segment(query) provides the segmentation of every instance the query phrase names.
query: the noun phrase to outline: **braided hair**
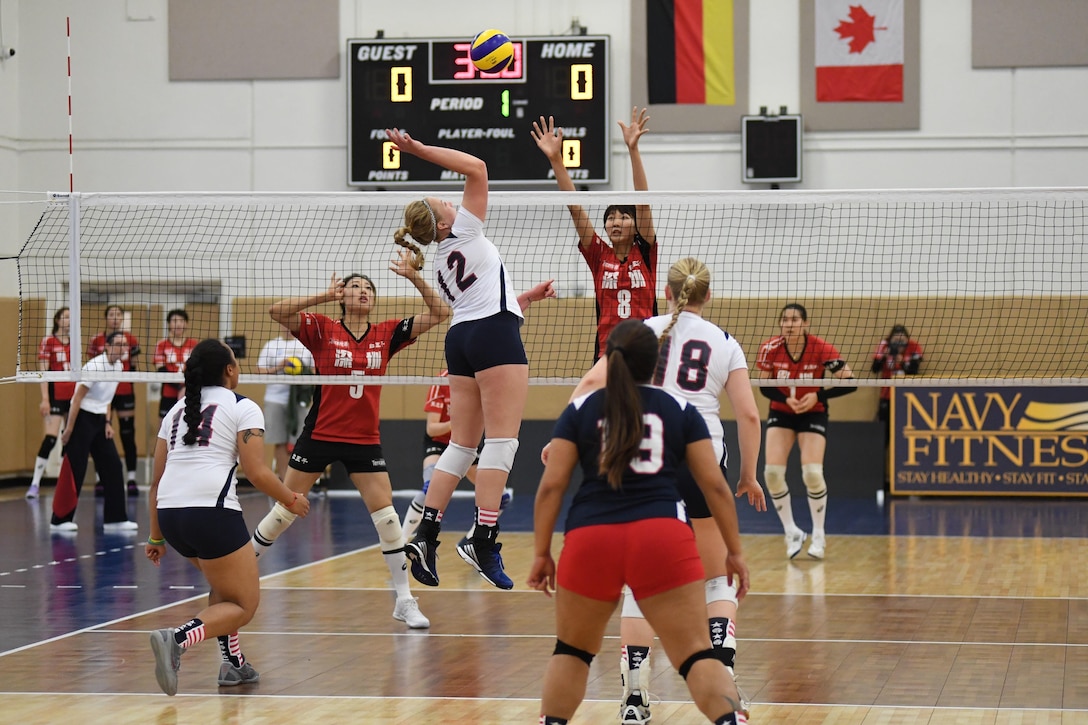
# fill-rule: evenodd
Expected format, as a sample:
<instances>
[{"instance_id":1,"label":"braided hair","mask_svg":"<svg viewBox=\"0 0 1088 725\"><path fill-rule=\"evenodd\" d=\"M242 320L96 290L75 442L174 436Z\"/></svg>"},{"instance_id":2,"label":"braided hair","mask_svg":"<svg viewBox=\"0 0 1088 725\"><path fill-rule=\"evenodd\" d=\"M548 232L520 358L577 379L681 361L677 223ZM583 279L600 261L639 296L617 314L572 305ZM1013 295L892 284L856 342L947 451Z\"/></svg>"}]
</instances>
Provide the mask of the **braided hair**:
<instances>
[{"instance_id":1,"label":"braided hair","mask_svg":"<svg viewBox=\"0 0 1088 725\"><path fill-rule=\"evenodd\" d=\"M661 333L659 339L661 343L668 336L678 320L680 314L689 303L699 304L705 302L709 291L710 279L710 272L704 263L692 256L678 260L669 268L667 283L674 301L674 309L671 320Z\"/></svg>"},{"instance_id":2,"label":"braided hair","mask_svg":"<svg viewBox=\"0 0 1088 725\"><path fill-rule=\"evenodd\" d=\"M604 394L604 435L599 462L599 473L605 475L610 487L617 490L621 487L622 479L631 461L638 453L644 434L641 399L637 385L648 382L653 374L658 354L658 344L652 330L640 320L625 320L616 326L609 335L606 348L607 368L607 382Z\"/></svg>"},{"instance_id":3,"label":"braided hair","mask_svg":"<svg viewBox=\"0 0 1088 725\"><path fill-rule=\"evenodd\" d=\"M184 445L195 445L202 422L201 401L203 388L207 386L217 386L223 384L228 366L236 363L232 350L219 339L204 339L196 345L186 362L184 368L185 396L184 419L187 429L182 439Z\"/></svg>"},{"instance_id":4,"label":"braided hair","mask_svg":"<svg viewBox=\"0 0 1088 725\"><path fill-rule=\"evenodd\" d=\"M396 244L408 249L414 253L413 265L418 270L422 270L424 265L424 255L419 245L426 246L433 242L438 241L437 218L430 204L425 200L418 200L409 203L405 208L404 217L405 225L397 229L394 233L394 240ZM406 235L410 235L418 244L406 239Z\"/></svg>"}]
</instances>

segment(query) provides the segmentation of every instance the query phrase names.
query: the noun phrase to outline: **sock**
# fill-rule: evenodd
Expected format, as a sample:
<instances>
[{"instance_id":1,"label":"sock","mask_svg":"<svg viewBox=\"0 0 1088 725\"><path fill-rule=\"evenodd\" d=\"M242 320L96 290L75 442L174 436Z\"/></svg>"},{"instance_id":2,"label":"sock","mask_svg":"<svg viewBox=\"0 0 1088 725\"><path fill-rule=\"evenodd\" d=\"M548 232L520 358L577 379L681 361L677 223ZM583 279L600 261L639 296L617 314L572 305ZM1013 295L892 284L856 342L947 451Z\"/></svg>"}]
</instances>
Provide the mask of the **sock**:
<instances>
[{"instance_id":1,"label":"sock","mask_svg":"<svg viewBox=\"0 0 1088 725\"><path fill-rule=\"evenodd\" d=\"M245 658L240 649L239 634L236 632L229 635L222 635L217 638L221 654L222 660L230 663L233 667L238 668L242 667L245 662Z\"/></svg>"},{"instance_id":2,"label":"sock","mask_svg":"<svg viewBox=\"0 0 1088 725\"><path fill-rule=\"evenodd\" d=\"M827 492L825 487L824 493L814 496L810 493L808 496L808 502L813 522L813 533L822 532L824 528L827 504Z\"/></svg>"},{"instance_id":3,"label":"sock","mask_svg":"<svg viewBox=\"0 0 1088 725\"><path fill-rule=\"evenodd\" d=\"M499 510L482 509L476 506L475 513L475 524L479 526L496 526L499 515Z\"/></svg>"},{"instance_id":4,"label":"sock","mask_svg":"<svg viewBox=\"0 0 1088 725\"><path fill-rule=\"evenodd\" d=\"M421 491L415 495L409 506L404 518L402 525L403 533L406 541L412 539L415 533L423 514L424 508L425 493Z\"/></svg>"},{"instance_id":5,"label":"sock","mask_svg":"<svg viewBox=\"0 0 1088 725\"><path fill-rule=\"evenodd\" d=\"M40 457L36 458L33 476L31 486L31 488L38 488L44 474L48 461L44 458Z\"/></svg>"},{"instance_id":6,"label":"sock","mask_svg":"<svg viewBox=\"0 0 1088 725\"><path fill-rule=\"evenodd\" d=\"M798 528L795 523L792 511L791 497L788 491L782 496L777 498L772 495L772 503L783 525L785 532L789 533Z\"/></svg>"},{"instance_id":7,"label":"sock","mask_svg":"<svg viewBox=\"0 0 1088 725\"><path fill-rule=\"evenodd\" d=\"M422 537L430 541L438 540L437 539L441 529L441 521L443 512L433 507L425 507L423 513L422 518L418 526L415 538Z\"/></svg>"},{"instance_id":8,"label":"sock","mask_svg":"<svg viewBox=\"0 0 1088 725\"><path fill-rule=\"evenodd\" d=\"M371 517L379 537L383 558L390 572L391 577L398 599L411 597L404 547L405 542L398 516L394 507L390 505L372 513Z\"/></svg>"},{"instance_id":9,"label":"sock","mask_svg":"<svg viewBox=\"0 0 1088 725\"><path fill-rule=\"evenodd\" d=\"M567 725L569 719L545 715L541 715L539 721L539 725Z\"/></svg>"},{"instance_id":10,"label":"sock","mask_svg":"<svg viewBox=\"0 0 1088 725\"><path fill-rule=\"evenodd\" d=\"M649 655L651 648L646 646L624 645L621 649L621 678L626 704L642 706L648 698L648 693L642 692L642 687L640 679L640 669L644 664L648 666Z\"/></svg>"},{"instance_id":11,"label":"sock","mask_svg":"<svg viewBox=\"0 0 1088 725\"><path fill-rule=\"evenodd\" d=\"M735 624L731 619L723 617L710 617L709 624L712 647L716 650L720 650L719 657L727 667L733 668L735 664L736 649L735 632Z\"/></svg>"},{"instance_id":12,"label":"sock","mask_svg":"<svg viewBox=\"0 0 1088 725\"><path fill-rule=\"evenodd\" d=\"M174 631L175 642L185 649L199 643L205 639L205 627L203 622L198 618L194 618Z\"/></svg>"},{"instance_id":13,"label":"sock","mask_svg":"<svg viewBox=\"0 0 1088 725\"><path fill-rule=\"evenodd\" d=\"M254 549L258 556L275 542L278 537L292 524L297 517L278 502L277 502L270 511L255 528L252 541Z\"/></svg>"}]
</instances>

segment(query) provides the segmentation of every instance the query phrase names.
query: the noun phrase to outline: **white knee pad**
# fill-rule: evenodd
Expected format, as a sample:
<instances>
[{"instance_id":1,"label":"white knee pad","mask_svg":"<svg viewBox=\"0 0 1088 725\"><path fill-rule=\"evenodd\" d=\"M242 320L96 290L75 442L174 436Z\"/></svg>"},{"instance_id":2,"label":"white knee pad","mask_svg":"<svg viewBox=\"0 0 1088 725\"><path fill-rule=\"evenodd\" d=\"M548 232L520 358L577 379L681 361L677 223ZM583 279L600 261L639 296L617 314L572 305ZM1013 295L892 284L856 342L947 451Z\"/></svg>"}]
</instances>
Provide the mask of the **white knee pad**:
<instances>
[{"instance_id":1,"label":"white knee pad","mask_svg":"<svg viewBox=\"0 0 1088 725\"><path fill-rule=\"evenodd\" d=\"M476 450L455 443L451 441L435 465L435 470L446 472L456 477L460 481L466 474L476 458Z\"/></svg>"},{"instance_id":2,"label":"white knee pad","mask_svg":"<svg viewBox=\"0 0 1088 725\"><path fill-rule=\"evenodd\" d=\"M623 589L623 599L621 613L621 617L627 617L644 619L644 616L635 599L630 589L625 585Z\"/></svg>"},{"instance_id":3,"label":"white knee pad","mask_svg":"<svg viewBox=\"0 0 1088 725\"><path fill-rule=\"evenodd\" d=\"M823 473L823 464L811 463L802 465L802 476L804 484L807 489L809 497L819 498L826 494L826 483Z\"/></svg>"},{"instance_id":4,"label":"white knee pad","mask_svg":"<svg viewBox=\"0 0 1088 725\"><path fill-rule=\"evenodd\" d=\"M766 485L769 492L773 498L777 498L788 493L788 488L786 482L786 466L782 465L771 465L767 464L764 469L764 476Z\"/></svg>"},{"instance_id":5,"label":"white knee pad","mask_svg":"<svg viewBox=\"0 0 1088 725\"><path fill-rule=\"evenodd\" d=\"M383 553L390 553L402 548L404 544L402 529L398 514L393 506L388 506L370 514L380 539Z\"/></svg>"},{"instance_id":6,"label":"white knee pad","mask_svg":"<svg viewBox=\"0 0 1088 725\"><path fill-rule=\"evenodd\" d=\"M507 473L510 472L519 443L517 438L485 438L483 450L480 454L478 469L492 469L501 470Z\"/></svg>"},{"instance_id":7,"label":"white knee pad","mask_svg":"<svg viewBox=\"0 0 1088 725\"><path fill-rule=\"evenodd\" d=\"M706 602L709 605L718 601L731 602L734 606L738 606L737 592L736 587L727 576L721 576L707 580L705 584Z\"/></svg>"}]
</instances>

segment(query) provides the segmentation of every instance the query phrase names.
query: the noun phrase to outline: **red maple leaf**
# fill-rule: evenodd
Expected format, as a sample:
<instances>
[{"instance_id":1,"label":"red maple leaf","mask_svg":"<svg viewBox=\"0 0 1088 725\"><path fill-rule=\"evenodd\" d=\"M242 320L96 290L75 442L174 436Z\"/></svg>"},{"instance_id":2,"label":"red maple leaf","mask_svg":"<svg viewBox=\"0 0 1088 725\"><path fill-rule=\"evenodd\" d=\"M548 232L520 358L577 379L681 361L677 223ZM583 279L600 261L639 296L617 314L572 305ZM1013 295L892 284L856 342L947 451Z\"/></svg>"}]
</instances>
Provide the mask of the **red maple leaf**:
<instances>
[{"instance_id":1,"label":"red maple leaf","mask_svg":"<svg viewBox=\"0 0 1088 725\"><path fill-rule=\"evenodd\" d=\"M849 14L851 21L842 20L835 30L842 39L850 38L849 53L861 53L867 45L875 41L874 30L887 30L886 26L874 28L875 16L868 14L862 5L850 6Z\"/></svg>"}]
</instances>

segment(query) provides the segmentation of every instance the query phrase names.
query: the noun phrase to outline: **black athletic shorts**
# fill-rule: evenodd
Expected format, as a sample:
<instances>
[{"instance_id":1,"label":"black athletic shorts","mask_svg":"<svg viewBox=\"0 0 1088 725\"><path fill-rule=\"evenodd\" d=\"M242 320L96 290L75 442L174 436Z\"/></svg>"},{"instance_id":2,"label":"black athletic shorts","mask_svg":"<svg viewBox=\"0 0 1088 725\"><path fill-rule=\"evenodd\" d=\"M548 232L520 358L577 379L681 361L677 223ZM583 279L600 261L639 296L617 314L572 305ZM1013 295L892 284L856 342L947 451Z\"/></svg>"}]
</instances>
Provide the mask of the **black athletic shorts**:
<instances>
[{"instance_id":1,"label":"black athletic shorts","mask_svg":"<svg viewBox=\"0 0 1088 725\"><path fill-rule=\"evenodd\" d=\"M159 525L165 539L178 553L187 558L216 559L233 553L242 547L250 545L250 535L241 511L217 507L193 507L189 508L158 508Z\"/></svg>"},{"instance_id":2,"label":"black athletic shorts","mask_svg":"<svg viewBox=\"0 0 1088 725\"><path fill-rule=\"evenodd\" d=\"M128 394L119 394L114 396L111 405L112 410L119 413L121 412L134 411L136 407L136 400L133 392Z\"/></svg>"},{"instance_id":3,"label":"black athletic shorts","mask_svg":"<svg viewBox=\"0 0 1088 725\"><path fill-rule=\"evenodd\" d=\"M444 442L438 441L429 436L424 433L423 438L423 459L433 455L440 455L445 451L448 446L448 442Z\"/></svg>"},{"instance_id":4,"label":"black athletic shorts","mask_svg":"<svg viewBox=\"0 0 1088 725\"><path fill-rule=\"evenodd\" d=\"M527 358L520 332L521 318L511 312L502 312L486 318L459 323L449 328L445 338L445 353L450 375L474 377L477 372L501 365L516 364L527 365Z\"/></svg>"},{"instance_id":5,"label":"black athletic shorts","mask_svg":"<svg viewBox=\"0 0 1088 725\"><path fill-rule=\"evenodd\" d=\"M55 415L67 417L70 410L70 399L58 400L55 396L52 382L49 386L50 415Z\"/></svg>"},{"instance_id":6,"label":"black athletic shorts","mask_svg":"<svg viewBox=\"0 0 1088 725\"><path fill-rule=\"evenodd\" d=\"M827 412L809 412L798 415L775 410L770 410L767 421L767 427L781 427L793 430L797 433L815 433L826 437L826 433L829 419Z\"/></svg>"},{"instance_id":7,"label":"black athletic shorts","mask_svg":"<svg viewBox=\"0 0 1088 725\"><path fill-rule=\"evenodd\" d=\"M366 445L327 441L312 439L308 431L304 431L294 445L289 462L289 467L303 472L312 473L324 472L327 467L338 460L342 463L349 474L364 473L387 472L388 468L380 445Z\"/></svg>"}]
</instances>

